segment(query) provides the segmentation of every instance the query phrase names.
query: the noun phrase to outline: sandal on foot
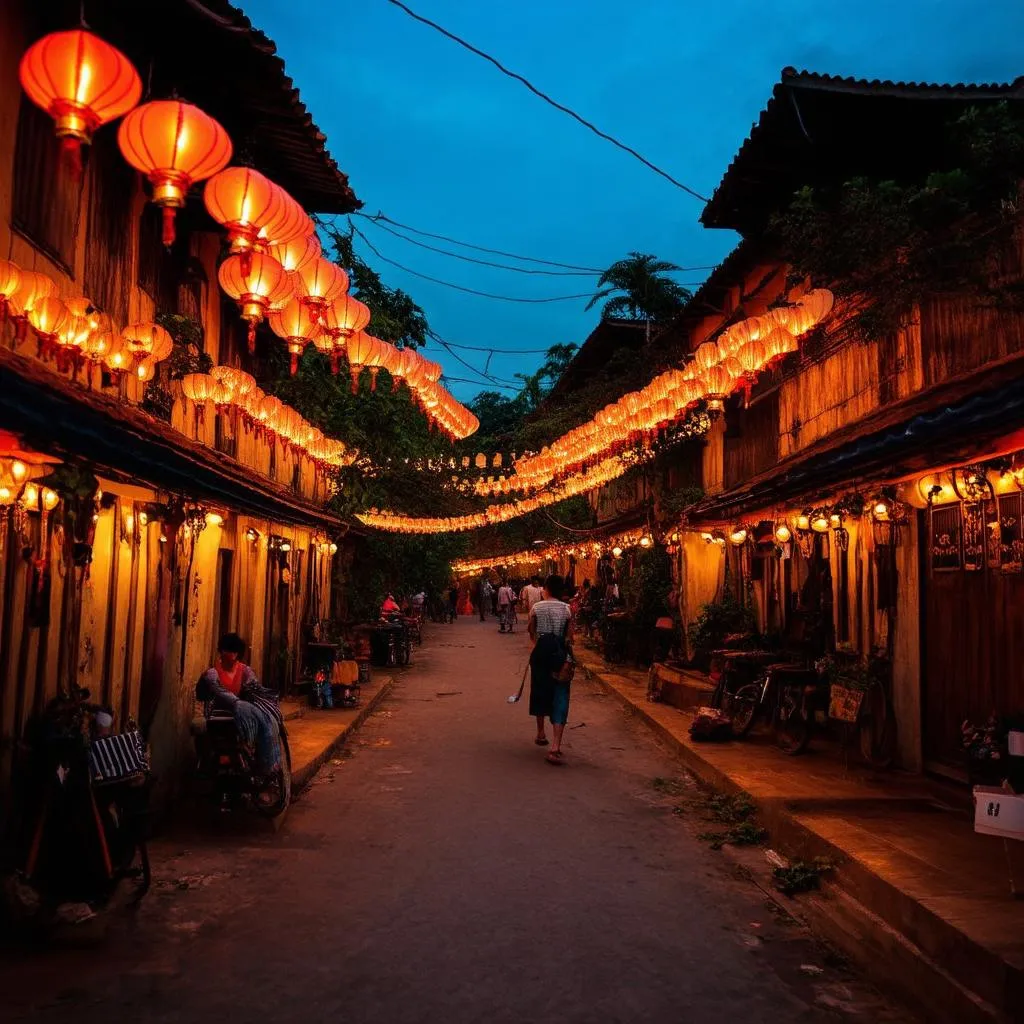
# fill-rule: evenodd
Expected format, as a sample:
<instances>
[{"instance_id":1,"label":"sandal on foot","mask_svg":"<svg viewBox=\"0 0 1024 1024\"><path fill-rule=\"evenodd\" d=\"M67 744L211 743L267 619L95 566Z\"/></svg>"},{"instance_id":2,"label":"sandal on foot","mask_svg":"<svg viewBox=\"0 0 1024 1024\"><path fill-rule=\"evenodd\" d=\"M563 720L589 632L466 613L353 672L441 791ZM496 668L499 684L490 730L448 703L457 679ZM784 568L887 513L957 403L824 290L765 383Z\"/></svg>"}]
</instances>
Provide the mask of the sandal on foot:
<instances>
[{"instance_id":1,"label":"sandal on foot","mask_svg":"<svg viewBox=\"0 0 1024 1024\"><path fill-rule=\"evenodd\" d=\"M556 766L564 766L566 762L564 761L562 753L559 751L553 751L547 755L546 760L548 763Z\"/></svg>"},{"instance_id":2,"label":"sandal on foot","mask_svg":"<svg viewBox=\"0 0 1024 1024\"><path fill-rule=\"evenodd\" d=\"M535 740L535 744L539 746L544 746L548 745L549 741L546 737L537 737Z\"/></svg>"}]
</instances>

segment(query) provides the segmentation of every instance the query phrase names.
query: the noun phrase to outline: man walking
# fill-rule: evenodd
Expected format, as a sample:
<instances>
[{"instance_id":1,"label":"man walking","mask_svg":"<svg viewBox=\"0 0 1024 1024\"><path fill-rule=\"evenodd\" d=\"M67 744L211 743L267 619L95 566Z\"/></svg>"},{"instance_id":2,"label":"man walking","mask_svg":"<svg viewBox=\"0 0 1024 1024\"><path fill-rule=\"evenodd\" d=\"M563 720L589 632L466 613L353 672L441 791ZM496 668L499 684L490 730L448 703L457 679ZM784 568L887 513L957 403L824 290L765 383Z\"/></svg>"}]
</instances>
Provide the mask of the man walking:
<instances>
[{"instance_id":1,"label":"man walking","mask_svg":"<svg viewBox=\"0 0 1024 1024\"><path fill-rule=\"evenodd\" d=\"M486 608L490 600L491 588L486 576L482 575L479 580L477 587L478 606L481 623L486 620Z\"/></svg>"},{"instance_id":2,"label":"man walking","mask_svg":"<svg viewBox=\"0 0 1024 1024\"><path fill-rule=\"evenodd\" d=\"M543 599L543 589L540 584L540 575L534 575L531 580L530 584L523 588L521 597L524 602L526 612L528 616L534 604Z\"/></svg>"},{"instance_id":3,"label":"man walking","mask_svg":"<svg viewBox=\"0 0 1024 1024\"><path fill-rule=\"evenodd\" d=\"M497 603L500 627L498 632L505 633L507 628L511 633L511 614L516 595L507 581L503 579L497 594Z\"/></svg>"}]
</instances>

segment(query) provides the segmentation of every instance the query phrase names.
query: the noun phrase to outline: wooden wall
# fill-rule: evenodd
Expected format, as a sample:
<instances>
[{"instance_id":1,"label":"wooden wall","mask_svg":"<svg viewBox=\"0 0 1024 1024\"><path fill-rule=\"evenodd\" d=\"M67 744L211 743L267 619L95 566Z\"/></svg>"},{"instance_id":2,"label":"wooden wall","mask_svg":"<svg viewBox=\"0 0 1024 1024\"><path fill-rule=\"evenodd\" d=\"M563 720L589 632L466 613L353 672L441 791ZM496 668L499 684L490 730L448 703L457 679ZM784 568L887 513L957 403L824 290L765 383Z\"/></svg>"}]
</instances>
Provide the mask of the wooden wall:
<instances>
[{"instance_id":1,"label":"wooden wall","mask_svg":"<svg viewBox=\"0 0 1024 1024\"><path fill-rule=\"evenodd\" d=\"M723 437L723 484L726 491L768 469L777 462L779 450L779 393L775 391L768 394L748 408L744 408L737 402L727 410L725 431Z\"/></svg>"}]
</instances>

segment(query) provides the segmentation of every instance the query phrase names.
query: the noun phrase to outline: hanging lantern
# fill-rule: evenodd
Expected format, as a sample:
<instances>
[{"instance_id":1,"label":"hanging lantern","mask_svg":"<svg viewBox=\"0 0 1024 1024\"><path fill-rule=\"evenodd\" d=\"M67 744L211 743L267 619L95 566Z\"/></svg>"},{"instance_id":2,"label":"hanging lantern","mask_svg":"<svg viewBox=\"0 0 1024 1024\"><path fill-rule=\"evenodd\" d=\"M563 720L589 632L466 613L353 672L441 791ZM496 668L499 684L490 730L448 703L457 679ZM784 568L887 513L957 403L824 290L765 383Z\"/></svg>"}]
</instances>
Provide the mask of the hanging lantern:
<instances>
[{"instance_id":1,"label":"hanging lantern","mask_svg":"<svg viewBox=\"0 0 1024 1024\"><path fill-rule=\"evenodd\" d=\"M358 392L360 374L367 363L375 354L377 340L363 331L356 331L348 340L346 352L350 369L352 384L351 389L353 395Z\"/></svg>"},{"instance_id":2,"label":"hanging lantern","mask_svg":"<svg viewBox=\"0 0 1024 1024\"><path fill-rule=\"evenodd\" d=\"M790 528L784 521L780 521L775 527L774 534L776 541L780 544L786 544L791 540L792 536Z\"/></svg>"},{"instance_id":3,"label":"hanging lantern","mask_svg":"<svg viewBox=\"0 0 1024 1024\"><path fill-rule=\"evenodd\" d=\"M827 516L821 513L817 513L811 518L810 525L813 532L820 533L826 533L829 528L829 520Z\"/></svg>"},{"instance_id":4,"label":"hanging lantern","mask_svg":"<svg viewBox=\"0 0 1024 1024\"><path fill-rule=\"evenodd\" d=\"M67 315L64 324L56 335L58 366L62 370L66 368L65 361L68 357L73 358L76 377L84 351L84 347L92 332L87 317L76 314L74 309L80 309L82 301L88 302L88 300L69 300L66 304Z\"/></svg>"},{"instance_id":5,"label":"hanging lantern","mask_svg":"<svg viewBox=\"0 0 1024 1024\"><path fill-rule=\"evenodd\" d=\"M375 391L378 373L382 368L392 374L397 364L401 363L401 355L398 349L389 343L377 338L378 344L374 362L368 364L371 376L371 391ZM393 382L392 391L396 388Z\"/></svg>"},{"instance_id":6,"label":"hanging lantern","mask_svg":"<svg viewBox=\"0 0 1024 1024\"><path fill-rule=\"evenodd\" d=\"M275 216L282 203L280 190L260 172L248 167L228 167L209 178L204 189L204 203L212 218L227 229L229 246L231 253L250 253L256 249L260 233Z\"/></svg>"},{"instance_id":7,"label":"hanging lantern","mask_svg":"<svg viewBox=\"0 0 1024 1024\"><path fill-rule=\"evenodd\" d=\"M132 356L125 348L123 340L118 334L111 333L105 336L110 343L104 348L98 345L94 358L97 362L102 359L107 368L116 379L130 367L132 360Z\"/></svg>"},{"instance_id":8,"label":"hanging lantern","mask_svg":"<svg viewBox=\"0 0 1024 1024\"><path fill-rule=\"evenodd\" d=\"M40 272L21 270L19 284L7 303L11 317L15 320L15 338L19 341L23 339L28 321L28 314L37 302L47 297L56 296L57 287L54 281Z\"/></svg>"},{"instance_id":9,"label":"hanging lantern","mask_svg":"<svg viewBox=\"0 0 1024 1024\"><path fill-rule=\"evenodd\" d=\"M284 305L292 295L292 279L275 259L265 254L253 253L245 261L240 254L229 256L221 265L218 272L218 279L224 291L239 304L242 318L248 322L248 346L250 353L255 351L255 327L273 307Z\"/></svg>"},{"instance_id":10,"label":"hanging lantern","mask_svg":"<svg viewBox=\"0 0 1024 1024\"><path fill-rule=\"evenodd\" d=\"M132 324L125 328L121 335L128 352L141 361L148 359L157 362L167 358L173 350L173 340L167 330L153 322L142 322Z\"/></svg>"},{"instance_id":11,"label":"hanging lantern","mask_svg":"<svg viewBox=\"0 0 1024 1024\"><path fill-rule=\"evenodd\" d=\"M300 205L286 190L275 184L273 184L279 202L274 215L262 229L259 234L259 242L264 248L290 242L294 240L316 236L316 227Z\"/></svg>"},{"instance_id":12,"label":"hanging lantern","mask_svg":"<svg viewBox=\"0 0 1024 1024\"><path fill-rule=\"evenodd\" d=\"M147 103L133 110L121 123L118 130L118 143L127 162L147 176L153 187L152 201L163 209L163 244L168 247L175 241L174 210L184 205L186 194L193 183L208 178L225 167L232 155L232 143L220 124L196 106L177 100L162 100Z\"/></svg>"},{"instance_id":13,"label":"hanging lantern","mask_svg":"<svg viewBox=\"0 0 1024 1024\"><path fill-rule=\"evenodd\" d=\"M0 317L6 318L9 301L17 291L21 282L22 273L20 269L13 261L0 259Z\"/></svg>"},{"instance_id":14,"label":"hanging lantern","mask_svg":"<svg viewBox=\"0 0 1024 1024\"><path fill-rule=\"evenodd\" d=\"M295 290L300 302L310 307L315 319L319 321L326 307L340 298L347 291L349 283L348 276L343 269L336 264L321 257L308 263L297 271L295 277Z\"/></svg>"},{"instance_id":15,"label":"hanging lantern","mask_svg":"<svg viewBox=\"0 0 1024 1024\"><path fill-rule=\"evenodd\" d=\"M331 352L332 372L337 372L339 355L344 352L349 338L358 331L362 331L369 323L371 316L369 308L357 299L346 293L322 309L321 322L325 335L331 340Z\"/></svg>"},{"instance_id":16,"label":"hanging lantern","mask_svg":"<svg viewBox=\"0 0 1024 1024\"><path fill-rule=\"evenodd\" d=\"M255 379L243 370L227 366L214 366L209 374L230 392L233 401L240 402L257 387Z\"/></svg>"},{"instance_id":17,"label":"hanging lantern","mask_svg":"<svg viewBox=\"0 0 1024 1024\"><path fill-rule=\"evenodd\" d=\"M124 54L92 33L82 29L50 33L32 45L22 57L19 69L21 83L29 99L48 113L55 120L55 131L75 168L80 170L80 146L91 142L92 135L98 127L122 116L135 107L141 97L142 83L134 67Z\"/></svg>"},{"instance_id":18,"label":"hanging lantern","mask_svg":"<svg viewBox=\"0 0 1024 1024\"><path fill-rule=\"evenodd\" d=\"M156 370L156 361L151 358L147 358L142 360L136 368L136 376L140 382L147 383L154 378Z\"/></svg>"},{"instance_id":19,"label":"hanging lantern","mask_svg":"<svg viewBox=\"0 0 1024 1024\"><path fill-rule=\"evenodd\" d=\"M741 546L747 541L748 532L746 528L742 527L738 527L730 533L729 539L732 544L737 547Z\"/></svg>"},{"instance_id":20,"label":"hanging lantern","mask_svg":"<svg viewBox=\"0 0 1024 1024\"><path fill-rule=\"evenodd\" d=\"M53 296L47 296L36 301L27 315L28 321L36 333L39 344L39 353L41 357L49 354L50 350L55 346L57 334L62 330L69 316L67 309L63 301Z\"/></svg>"},{"instance_id":21,"label":"hanging lantern","mask_svg":"<svg viewBox=\"0 0 1024 1024\"><path fill-rule=\"evenodd\" d=\"M728 372L722 365L715 365L701 374L700 380L705 392L705 397L710 418L714 420L720 417L724 410L724 399L733 388L733 381Z\"/></svg>"},{"instance_id":22,"label":"hanging lantern","mask_svg":"<svg viewBox=\"0 0 1024 1024\"><path fill-rule=\"evenodd\" d=\"M290 356L290 371L293 376L297 372L298 360L308 343L317 341L321 333L319 325L314 319L310 308L294 298L281 310L271 314L268 321L272 330L286 342Z\"/></svg>"},{"instance_id":23,"label":"hanging lantern","mask_svg":"<svg viewBox=\"0 0 1024 1024\"><path fill-rule=\"evenodd\" d=\"M279 261L288 273L295 273L304 268L314 260L321 258L322 249L319 241L315 233L310 235L301 235L286 241L267 244L267 253Z\"/></svg>"},{"instance_id":24,"label":"hanging lantern","mask_svg":"<svg viewBox=\"0 0 1024 1024\"><path fill-rule=\"evenodd\" d=\"M701 374L710 369L720 361L721 357L719 349L716 342L708 341L701 344L697 349L694 355L694 361Z\"/></svg>"}]
</instances>

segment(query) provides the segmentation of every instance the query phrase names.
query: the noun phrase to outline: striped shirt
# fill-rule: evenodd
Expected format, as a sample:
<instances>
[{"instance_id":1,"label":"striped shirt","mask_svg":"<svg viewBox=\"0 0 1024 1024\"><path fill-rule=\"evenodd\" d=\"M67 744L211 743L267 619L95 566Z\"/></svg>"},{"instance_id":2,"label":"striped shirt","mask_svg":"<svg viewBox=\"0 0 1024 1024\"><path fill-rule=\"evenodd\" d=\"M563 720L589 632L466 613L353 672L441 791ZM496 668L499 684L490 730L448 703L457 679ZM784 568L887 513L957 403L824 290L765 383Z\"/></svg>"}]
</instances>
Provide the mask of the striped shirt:
<instances>
[{"instance_id":1,"label":"striped shirt","mask_svg":"<svg viewBox=\"0 0 1024 1024\"><path fill-rule=\"evenodd\" d=\"M569 606L562 601L551 599L537 601L531 608L530 616L536 620L536 632L538 636L549 634L563 636L571 615Z\"/></svg>"}]
</instances>

